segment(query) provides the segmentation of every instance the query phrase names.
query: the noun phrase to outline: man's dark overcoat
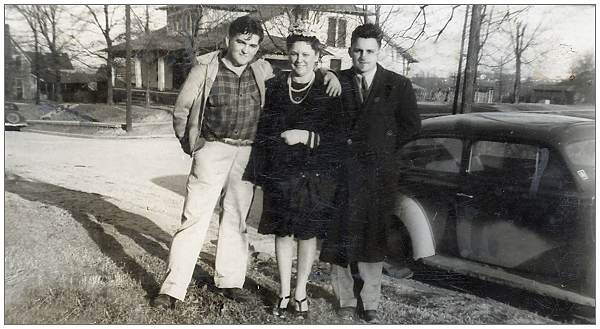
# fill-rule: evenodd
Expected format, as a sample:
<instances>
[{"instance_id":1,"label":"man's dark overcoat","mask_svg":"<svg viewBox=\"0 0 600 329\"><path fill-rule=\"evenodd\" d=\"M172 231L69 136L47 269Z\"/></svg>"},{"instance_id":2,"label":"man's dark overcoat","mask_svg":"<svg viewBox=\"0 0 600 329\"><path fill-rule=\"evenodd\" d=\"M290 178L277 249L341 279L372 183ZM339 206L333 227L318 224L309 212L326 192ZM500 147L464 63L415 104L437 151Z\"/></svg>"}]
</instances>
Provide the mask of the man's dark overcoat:
<instances>
[{"instance_id":1,"label":"man's dark overcoat","mask_svg":"<svg viewBox=\"0 0 600 329\"><path fill-rule=\"evenodd\" d=\"M395 155L400 144L419 131L421 124L414 92L410 80L378 65L369 93L365 101L361 104L355 73L352 69L341 71L340 76L342 91L343 115L338 122L341 126L339 139L344 142L340 148L342 166L338 196L339 208L339 216L333 221L321 250L320 260L344 266L351 262L376 262L383 261L386 254L386 230L396 188L397 178Z\"/></svg>"}]
</instances>

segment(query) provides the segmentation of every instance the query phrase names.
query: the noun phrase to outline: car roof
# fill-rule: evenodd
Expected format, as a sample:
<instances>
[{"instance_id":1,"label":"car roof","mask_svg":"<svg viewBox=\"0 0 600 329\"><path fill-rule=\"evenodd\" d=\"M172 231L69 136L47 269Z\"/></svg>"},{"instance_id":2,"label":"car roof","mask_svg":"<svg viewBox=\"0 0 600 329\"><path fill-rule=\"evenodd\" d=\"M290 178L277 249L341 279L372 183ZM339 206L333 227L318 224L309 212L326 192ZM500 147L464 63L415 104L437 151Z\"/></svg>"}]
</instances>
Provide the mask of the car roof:
<instances>
[{"instance_id":1,"label":"car roof","mask_svg":"<svg viewBox=\"0 0 600 329\"><path fill-rule=\"evenodd\" d=\"M551 142L565 142L593 138L595 131L595 120L584 118L550 114L515 112L481 112L475 113L442 116L423 120L421 135L430 135L450 133L467 136L510 137L518 139Z\"/></svg>"}]
</instances>

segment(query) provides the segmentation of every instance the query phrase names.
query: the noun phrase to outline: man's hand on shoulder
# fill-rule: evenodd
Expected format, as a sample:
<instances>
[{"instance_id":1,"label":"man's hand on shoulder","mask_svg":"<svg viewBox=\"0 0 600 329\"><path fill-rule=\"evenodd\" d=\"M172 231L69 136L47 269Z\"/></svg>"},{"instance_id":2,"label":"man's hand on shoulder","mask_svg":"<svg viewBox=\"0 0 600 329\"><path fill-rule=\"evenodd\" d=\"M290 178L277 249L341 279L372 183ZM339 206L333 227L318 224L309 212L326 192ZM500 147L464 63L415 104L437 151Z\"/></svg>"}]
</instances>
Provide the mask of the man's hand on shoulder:
<instances>
[{"instance_id":1,"label":"man's hand on shoulder","mask_svg":"<svg viewBox=\"0 0 600 329\"><path fill-rule=\"evenodd\" d=\"M341 93L341 85L338 78L337 77L333 71L332 71L327 70L324 76L324 83L326 86L326 92L329 96L334 97L338 97Z\"/></svg>"}]
</instances>

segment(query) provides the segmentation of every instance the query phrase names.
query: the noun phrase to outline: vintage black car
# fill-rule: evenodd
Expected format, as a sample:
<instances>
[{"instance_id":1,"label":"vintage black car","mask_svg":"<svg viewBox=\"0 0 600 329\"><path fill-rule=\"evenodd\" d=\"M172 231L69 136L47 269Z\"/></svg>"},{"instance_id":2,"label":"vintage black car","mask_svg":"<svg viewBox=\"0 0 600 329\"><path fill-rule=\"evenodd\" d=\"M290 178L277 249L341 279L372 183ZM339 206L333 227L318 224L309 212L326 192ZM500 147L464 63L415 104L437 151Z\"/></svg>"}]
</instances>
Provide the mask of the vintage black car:
<instances>
[{"instance_id":1,"label":"vintage black car","mask_svg":"<svg viewBox=\"0 0 600 329\"><path fill-rule=\"evenodd\" d=\"M17 105L9 102L5 102L4 112L5 122L5 130L18 130L23 127L27 126L25 118L19 113L19 109Z\"/></svg>"},{"instance_id":2,"label":"vintage black car","mask_svg":"<svg viewBox=\"0 0 600 329\"><path fill-rule=\"evenodd\" d=\"M404 239L410 239L412 257L425 264L588 306L595 306L595 120L547 114L532 114L515 112L503 113L498 112L451 115L424 120L421 133L406 143L399 151L400 191L396 203L393 228L405 233Z\"/></svg>"}]
</instances>

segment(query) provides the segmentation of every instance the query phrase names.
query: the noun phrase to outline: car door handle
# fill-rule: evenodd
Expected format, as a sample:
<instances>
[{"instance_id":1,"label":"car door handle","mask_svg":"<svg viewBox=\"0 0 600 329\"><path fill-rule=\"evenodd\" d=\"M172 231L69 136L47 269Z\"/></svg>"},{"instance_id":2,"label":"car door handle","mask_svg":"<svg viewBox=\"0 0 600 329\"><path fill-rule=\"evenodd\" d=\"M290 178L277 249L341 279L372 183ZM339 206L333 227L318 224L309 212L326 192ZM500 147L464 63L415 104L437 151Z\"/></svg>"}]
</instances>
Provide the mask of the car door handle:
<instances>
[{"instance_id":1,"label":"car door handle","mask_svg":"<svg viewBox=\"0 0 600 329\"><path fill-rule=\"evenodd\" d=\"M462 197L466 197L471 199L475 198L471 195L466 194L464 193L460 193L460 192L455 195Z\"/></svg>"}]
</instances>

